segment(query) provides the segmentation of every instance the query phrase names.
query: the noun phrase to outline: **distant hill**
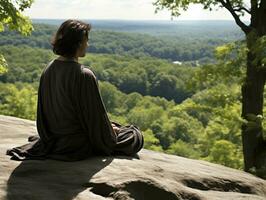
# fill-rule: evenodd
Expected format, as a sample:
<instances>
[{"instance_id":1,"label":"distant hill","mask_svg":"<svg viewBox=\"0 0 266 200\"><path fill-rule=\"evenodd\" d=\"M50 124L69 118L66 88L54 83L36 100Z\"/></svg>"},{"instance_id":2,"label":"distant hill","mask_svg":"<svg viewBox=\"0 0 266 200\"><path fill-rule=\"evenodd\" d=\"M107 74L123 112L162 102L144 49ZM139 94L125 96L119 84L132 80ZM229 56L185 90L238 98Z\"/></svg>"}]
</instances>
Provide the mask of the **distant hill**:
<instances>
[{"instance_id":1,"label":"distant hill","mask_svg":"<svg viewBox=\"0 0 266 200\"><path fill-rule=\"evenodd\" d=\"M199 36L207 38L218 39L233 40L237 40L243 38L244 36L238 26L232 21L219 20L193 21L186 20L186 21L175 20L171 21L147 20L94 20L85 19L86 22L92 24L93 29L98 30L105 30L123 32L127 32L144 33L156 36L160 36L164 35L171 36L185 37L189 38L193 37L198 38ZM33 23L47 24L59 26L65 19L32 19Z\"/></svg>"}]
</instances>

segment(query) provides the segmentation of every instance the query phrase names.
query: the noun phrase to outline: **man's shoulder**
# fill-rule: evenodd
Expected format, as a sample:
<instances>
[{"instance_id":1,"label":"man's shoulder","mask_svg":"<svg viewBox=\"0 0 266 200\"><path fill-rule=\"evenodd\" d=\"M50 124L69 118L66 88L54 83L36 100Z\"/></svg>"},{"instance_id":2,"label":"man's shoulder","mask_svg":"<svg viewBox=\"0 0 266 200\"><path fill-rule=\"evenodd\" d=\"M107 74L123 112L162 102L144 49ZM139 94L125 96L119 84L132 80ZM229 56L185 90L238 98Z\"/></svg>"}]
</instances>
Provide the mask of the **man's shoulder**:
<instances>
[{"instance_id":1,"label":"man's shoulder","mask_svg":"<svg viewBox=\"0 0 266 200\"><path fill-rule=\"evenodd\" d=\"M83 73L85 77L90 77L88 78L96 79L96 77L92 70L91 70L87 67L83 65L82 64L81 69L82 75Z\"/></svg>"}]
</instances>

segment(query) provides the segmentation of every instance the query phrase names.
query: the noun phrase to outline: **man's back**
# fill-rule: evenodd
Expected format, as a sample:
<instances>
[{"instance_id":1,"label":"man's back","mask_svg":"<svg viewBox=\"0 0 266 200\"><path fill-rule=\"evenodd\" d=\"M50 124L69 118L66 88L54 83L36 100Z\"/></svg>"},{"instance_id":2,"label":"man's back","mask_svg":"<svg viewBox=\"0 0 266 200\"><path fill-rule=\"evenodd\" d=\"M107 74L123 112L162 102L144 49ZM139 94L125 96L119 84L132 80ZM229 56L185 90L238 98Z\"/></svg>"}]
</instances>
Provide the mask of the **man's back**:
<instances>
[{"instance_id":1,"label":"man's back","mask_svg":"<svg viewBox=\"0 0 266 200\"><path fill-rule=\"evenodd\" d=\"M68 61L53 60L47 67L44 71L41 78L39 89L39 98L40 103L38 111L38 118L41 114L44 119L47 127L48 132L54 135L69 135L78 133L82 131L82 127L78 118L77 109L77 105L78 87L80 83L79 79L81 75L81 66L77 63L72 61Z\"/></svg>"}]
</instances>

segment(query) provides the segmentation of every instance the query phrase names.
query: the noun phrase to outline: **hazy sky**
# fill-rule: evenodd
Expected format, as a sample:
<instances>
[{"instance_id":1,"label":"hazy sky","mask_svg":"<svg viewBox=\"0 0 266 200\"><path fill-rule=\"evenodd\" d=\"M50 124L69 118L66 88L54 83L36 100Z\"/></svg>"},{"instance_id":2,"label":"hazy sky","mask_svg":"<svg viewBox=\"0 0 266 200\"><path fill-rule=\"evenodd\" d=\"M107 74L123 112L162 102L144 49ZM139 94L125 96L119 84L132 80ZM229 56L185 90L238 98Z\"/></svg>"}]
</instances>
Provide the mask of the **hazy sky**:
<instances>
[{"instance_id":1,"label":"hazy sky","mask_svg":"<svg viewBox=\"0 0 266 200\"><path fill-rule=\"evenodd\" d=\"M114 19L137 20L167 20L171 19L169 11L161 11L156 14L154 13L155 7L151 4L156 0L35 0L31 8L25 11L24 13L32 18L60 19L72 18L81 19ZM233 19L226 9L216 11L209 11L203 10L201 5L192 5L190 9L182 14L178 19L183 20L233 20ZM244 20L249 20L246 16Z\"/></svg>"}]
</instances>

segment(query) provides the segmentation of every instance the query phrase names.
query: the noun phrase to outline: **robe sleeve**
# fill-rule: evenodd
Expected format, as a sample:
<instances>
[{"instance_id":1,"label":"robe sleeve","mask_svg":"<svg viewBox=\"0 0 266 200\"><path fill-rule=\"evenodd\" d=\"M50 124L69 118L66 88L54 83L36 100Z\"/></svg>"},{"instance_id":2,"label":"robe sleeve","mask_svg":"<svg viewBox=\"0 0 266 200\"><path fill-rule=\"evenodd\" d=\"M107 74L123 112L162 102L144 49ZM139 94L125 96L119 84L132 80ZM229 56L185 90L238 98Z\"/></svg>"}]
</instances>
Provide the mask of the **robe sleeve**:
<instances>
[{"instance_id":1,"label":"robe sleeve","mask_svg":"<svg viewBox=\"0 0 266 200\"><path fill-rule=\"evenodd\" d=\"M79 99L76 100L79 102L79 109L81 121L83 128L88 135L94 154L101 154L110 155L114 152L116 143L116 135L113 130L111 123L107 115L107 113L100 94L98 85L97 80L95 76L91 70L82 66L81 69L80 87L79 94Z\"/></svg>"}]
</instances>

